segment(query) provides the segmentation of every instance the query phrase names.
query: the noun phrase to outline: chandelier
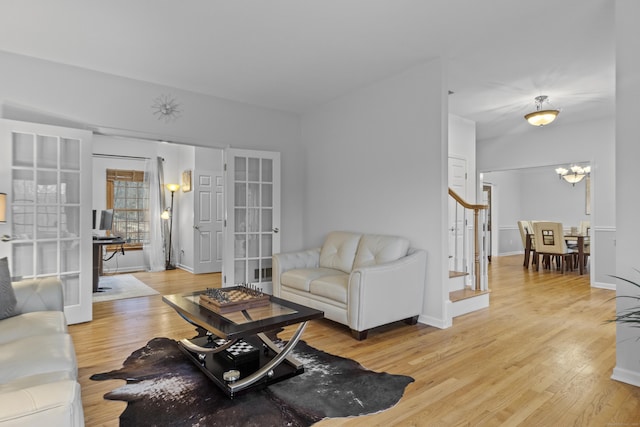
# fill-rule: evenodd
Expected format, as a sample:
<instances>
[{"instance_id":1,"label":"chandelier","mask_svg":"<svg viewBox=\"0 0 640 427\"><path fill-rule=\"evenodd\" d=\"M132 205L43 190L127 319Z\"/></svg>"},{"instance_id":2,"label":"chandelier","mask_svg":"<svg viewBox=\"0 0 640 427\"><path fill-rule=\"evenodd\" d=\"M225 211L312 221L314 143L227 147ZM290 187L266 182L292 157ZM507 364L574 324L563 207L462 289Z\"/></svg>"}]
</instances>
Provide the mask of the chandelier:
<instances>
[{"instance_id":1,"label":"chandelier","mask_svg":"<svg viewBox=\"0 0 640 427\"><path fill-rule=\"evenodd\" d=\"M553 122L556 118L560 111L556 109L543 109L544 102L549 103L548 97L545 95L540 95L535 98L536 107L536 111L530 113L525 115L524 117L531 125L536 126L544 126Z\"/></svg>"},{"instance_id":2,"label":"chandelier","mask_svg":"<svg viewBox=\"0 0 640 427\"><path fill-rule=\"evenodd\" d=\"M590 166L585 166L573 165L568 169L561 167L555 169L555 171L559 176L561 178L575 186L575 184L580 182L586 176L590 176Z\"/></svg>"}]
</instances>

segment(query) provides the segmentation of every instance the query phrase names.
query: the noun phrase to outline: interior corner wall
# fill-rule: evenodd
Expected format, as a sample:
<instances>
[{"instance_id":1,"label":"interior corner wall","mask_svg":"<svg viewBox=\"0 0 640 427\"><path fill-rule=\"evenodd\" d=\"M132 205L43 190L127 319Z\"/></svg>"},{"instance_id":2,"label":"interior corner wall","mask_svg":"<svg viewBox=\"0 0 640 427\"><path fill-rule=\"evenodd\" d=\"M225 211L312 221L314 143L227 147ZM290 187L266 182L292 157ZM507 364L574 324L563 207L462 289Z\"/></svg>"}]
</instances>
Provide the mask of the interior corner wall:
<instances>
[{"instance_id":1,"label":"interior corner wall","mask_svg":"<svg viewBox=\"0 0 640 427\"><path fill-rule=\"evenodd\" d=\"M635 281L640 281L640 275L637 271L640 267L640 227L638 227L638 212L640 212L640 200L638 193L637 164L640 157L640 146L637 139L640 134L640 122L637 117L637 106L640 95L640 58L637 54L640 50L640 31L636 21L640 13L640 3L635 0L616 0L616 7L616 187L616 218L618 230L615 252L616 256L616 275ZM616 366L613 372L613 378L640 387L640 330L633 326L617 324L616 333ZM629 283L618 281L616 291L618 296L639 296L638 289ZM638 305L637 299L617 298L617 313Z\"/></svg>"},{"instance_id":2,"label":"interior corner wall","mask_svg":"<svg viewBox=\"0 0 640 427\"><path fill-rule=\"evenodd\" d=\"M304 237L305 247L319 247L328 232L335 230L397 235L408 237L413 246L427 250L426 288L422 320L440 327L446 327L445 296L447 269L446 227L447 147L447 101L442 60L434 60L378 82L335 100L302 117L302 137L306 150L307 172Z\"/></svg>"},{"instance_id":3,"label":"interior corner wall","mask_svg":"<svg viewBox=\"0 0 640 427\"><path fill-rule=\"evenodd\" d=\"M87 129L101 128L155 137L184 144L216 148L232 147L280 152L282 169L282 248L299 248L302 244L302 218L299 214L303 208L305 175L304 166L304 151L300 143L300 117L295 114L250 105L169 87L111 75L0 51L0 97L2 118ZM182 110L182 118L166 123L155 118L150 107L155 99L163 94L175 97Z\"/></svg>"},{"instance_id":4,"label":"interior corner wall","mask_svg":"<svg viewBox=\"0 0 640 427\"><path fill-rule=\"evenodd\" d=\"M565 124L561 122L562 115L551 125L543 127L531 127L524 133L506 135L496 138L478 141L477 150L477 167L479 172L483 172L517 169L550 165L588 162L592 165L591 182L591 191L592 202L591 227L594 254L592 252L591 277L592 286L608 288L613 287L611 276L615 270L615 259L610 255L616 252L616 238L620 236L616 229L616 215L615 202L616 181L615 148L616 140L615 117L610 117L599 120Z\"/></svg>"}]
</instances>

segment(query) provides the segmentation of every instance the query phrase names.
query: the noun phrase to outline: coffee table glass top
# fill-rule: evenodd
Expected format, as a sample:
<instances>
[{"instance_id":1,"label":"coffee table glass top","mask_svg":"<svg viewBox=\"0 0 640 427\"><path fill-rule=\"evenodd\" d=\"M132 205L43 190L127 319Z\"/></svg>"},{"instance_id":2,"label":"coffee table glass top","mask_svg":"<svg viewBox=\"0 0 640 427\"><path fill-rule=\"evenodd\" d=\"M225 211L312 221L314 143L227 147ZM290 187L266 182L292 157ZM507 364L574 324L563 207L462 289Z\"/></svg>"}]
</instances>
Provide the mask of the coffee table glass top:
<instances>
[{"instance_id":1,"label":"coffee table glass top","mask_svg":"<svg viewBox=\"0 0 640 427\"><path fill-rule=\"evenodd\" d=\"M190 293L176 294L163 296L163 301L173 308L188 321L209 331L221 338L230 339L240 338L266 331L323 317L324 313L320 311L269 295L269 301L267 305L222 314L214 312L199 303L200 297L205 291L198 291Z\"/></svg>"}]
</instances>

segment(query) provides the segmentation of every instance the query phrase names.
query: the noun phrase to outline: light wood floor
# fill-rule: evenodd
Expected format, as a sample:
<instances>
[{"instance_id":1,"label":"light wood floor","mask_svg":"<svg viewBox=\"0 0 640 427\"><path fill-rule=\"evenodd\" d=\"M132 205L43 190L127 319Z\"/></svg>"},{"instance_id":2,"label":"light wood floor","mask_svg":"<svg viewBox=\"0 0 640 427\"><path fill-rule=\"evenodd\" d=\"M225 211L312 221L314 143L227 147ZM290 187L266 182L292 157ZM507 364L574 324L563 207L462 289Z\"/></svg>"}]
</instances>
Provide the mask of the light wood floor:
<instances>
[{"instance_id":1,"label":"light wood floor","mask_svg":"<svg viewBox=\"0 0 640 427\"><path fill-rule=\"evenodd\" d=\"M369 369L411 376L415 379L398 405L382 413L358 418L323 420L318 426L346 425L351 426L465 426L493 425L554 426L605 426L640 425L640 388L610 380L615 363L615 325L605 322L614 316L613 291L589 288L588 275L562 274L555 271L535 272L523 269L521 256L494 258L490 266L491 308L454 319L453 328L441 330L421 324L410 326L400 323L371 331L367 340L360 342L351 339L348 328L325 320L311 322L302 338L316 348L356 360ZM193 329L161 301L160 295L94 304L94 321L69 327L76 347L86 422L87 426L118 425L118 418L126 403L103 400L103 394L125 383L119 380L94 382L88 379L92 374L120 368L125 358L152 338L162 336L176 339L192 336ZM180 270L159 273L135 273L136 277L164 294L219 286L219 275L192 275ZM288 328L282 336L286 339L293 331Z\"/></svg>"}]
</instances>

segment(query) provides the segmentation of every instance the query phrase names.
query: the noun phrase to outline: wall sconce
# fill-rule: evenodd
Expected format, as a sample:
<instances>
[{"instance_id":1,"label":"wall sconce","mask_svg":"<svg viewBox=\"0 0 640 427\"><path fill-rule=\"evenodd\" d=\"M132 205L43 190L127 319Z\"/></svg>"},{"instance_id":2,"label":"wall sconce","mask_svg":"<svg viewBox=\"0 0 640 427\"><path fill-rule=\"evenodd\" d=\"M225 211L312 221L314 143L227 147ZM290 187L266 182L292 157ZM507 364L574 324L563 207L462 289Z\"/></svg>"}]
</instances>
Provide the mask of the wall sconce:
<instances>
[{"instance_id":1,"label":"wall sconce","mask_svg":"<svg viewBox=\"0 0 640 427\"><path fill-rule=\"evenodd\" d=\"M7 194L5 193L0 193L0 223L5 223L6 221L6 202Z\"/></svg>"}]
</instances>

